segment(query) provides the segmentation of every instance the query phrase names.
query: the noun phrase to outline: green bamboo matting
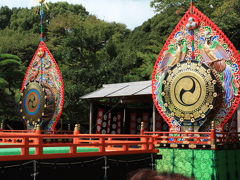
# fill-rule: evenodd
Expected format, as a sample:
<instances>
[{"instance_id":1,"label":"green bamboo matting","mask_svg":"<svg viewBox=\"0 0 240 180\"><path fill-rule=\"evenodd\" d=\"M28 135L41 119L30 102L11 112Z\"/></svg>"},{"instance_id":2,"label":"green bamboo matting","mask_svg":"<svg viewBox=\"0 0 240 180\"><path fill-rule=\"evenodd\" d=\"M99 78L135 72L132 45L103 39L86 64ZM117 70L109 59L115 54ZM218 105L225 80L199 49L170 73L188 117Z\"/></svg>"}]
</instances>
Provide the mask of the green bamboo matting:
<instances>
[{"instance_id":1,"label":"green bamboo matting","mask_svg":"<svg viewBox=\"0 0 240 180\"><path fill-rule=\"evenodd\" d=\"M44 147L43 150L43 154L50 154L65 153L69 153L70 151L70 147L66 146L62 146L64 147ZM21 155L21 148L0 148L0 156L13 155ZM99 152L99 148L83 147L77 147L77 152ZM29 153L32 155L36 153L36 148L32 147L30 148L29 149ZM0 143L0 145L11 145L11 144L6 144Z\"/></svg>"},{"instance_id":2,"label":"green bamboo matting","mask_svg":"<svg viewBox=\"0 0 240 180\"><path fill-rule=\"evenodd\" d=\"M161 160L156 160L156 167L159 172L169 172L180 173L187 176L194 176L198 180L240 180L240 149L230 150L213 150L191 149L178 149L164 148L160 148L159 154L163 155Z\"/></svg>"}]
</instances>

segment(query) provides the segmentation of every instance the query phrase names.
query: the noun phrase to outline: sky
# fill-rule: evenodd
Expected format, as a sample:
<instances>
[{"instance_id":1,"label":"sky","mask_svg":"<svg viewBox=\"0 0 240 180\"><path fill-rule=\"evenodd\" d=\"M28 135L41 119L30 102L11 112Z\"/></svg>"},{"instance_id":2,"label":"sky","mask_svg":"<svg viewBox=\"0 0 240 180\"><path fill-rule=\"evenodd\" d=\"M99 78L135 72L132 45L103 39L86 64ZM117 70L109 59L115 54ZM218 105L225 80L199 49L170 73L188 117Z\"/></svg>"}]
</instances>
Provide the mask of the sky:
<instances>
[{"instance_id":1,"label":"sky","mask_svg":"<svg viewBox=\"0 0 240 180\"><path fill-rule=\"evenodd\" d=\"M100 19L104 20L108 22L112 22L114 21L118 23L121 23L126 24L129 29L133 29L138 26L139 26L145 21L154 16L154 9L151 8L150 5L151 0L47 0L45 1L50 2L67 1L68 3L75 4L82 4L87 10L89 12L94 15L95 15ZM38 0L0 0L0 7L3 6L9 6L10 8L15 7L26 7L30 8L30 7L38 5Z\"/></svg>"}]
</instances>

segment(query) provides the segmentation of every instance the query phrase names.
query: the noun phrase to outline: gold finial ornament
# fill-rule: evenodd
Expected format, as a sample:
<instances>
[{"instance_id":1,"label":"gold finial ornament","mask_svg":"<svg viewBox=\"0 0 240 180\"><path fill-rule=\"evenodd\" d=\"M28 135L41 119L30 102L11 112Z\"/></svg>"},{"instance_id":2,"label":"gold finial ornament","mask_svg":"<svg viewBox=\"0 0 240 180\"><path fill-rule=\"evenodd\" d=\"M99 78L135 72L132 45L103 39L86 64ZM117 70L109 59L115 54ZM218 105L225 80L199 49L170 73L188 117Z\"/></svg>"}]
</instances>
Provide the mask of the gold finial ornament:
<instances>
[{"instance_id":1,"label":"gold finial ornament","mask_svg":"<svg viewBox=\"0 0 240 180\"><path fill-rule=\"evenodd\" d=\"M43 48L39 48L39 50L37 54L40 58L44 57L45 53L44 49Z\"/></svg>"},{"instance_id":2,"label":"gold finial ornament","mask_svg":"<svg viewBox=\"0 0 240 180\"><path fill-rule=\"evenodd\" d=\"M74 132L75 131L80 131L80 124L75 124Z\"/></svg>"},{"instance_id":3,"label":"gold finial ornament","mask_svg":"<svg viewBox=\"0 0 240 180\"><path fill-rule=\"evenodd\" d=\"M47 0L38 0L38 1L40 4L44 4L47 9L48 11L49 9L48 5L46 1Z\"/></svg>"},{"instance_id":4,"label":"gold finial ornament","mask_svg":"<svg viewBox=\"0 0 240 180\"><path fill-rule=\"evenodd\" d=\"M41 127L38 123L36 126L36 130L41 130Z\"/></svg>"},{"instance_id":5,"label":"gold finial ornament","mask_svg":"<svg viewBox=\"0 0 240 180\"><path fill-rule=\"evenodd\" d=\"M44 3L46 1L44 0L38 0L40 4L41 3Z\"/></svg>"}]
</instances>

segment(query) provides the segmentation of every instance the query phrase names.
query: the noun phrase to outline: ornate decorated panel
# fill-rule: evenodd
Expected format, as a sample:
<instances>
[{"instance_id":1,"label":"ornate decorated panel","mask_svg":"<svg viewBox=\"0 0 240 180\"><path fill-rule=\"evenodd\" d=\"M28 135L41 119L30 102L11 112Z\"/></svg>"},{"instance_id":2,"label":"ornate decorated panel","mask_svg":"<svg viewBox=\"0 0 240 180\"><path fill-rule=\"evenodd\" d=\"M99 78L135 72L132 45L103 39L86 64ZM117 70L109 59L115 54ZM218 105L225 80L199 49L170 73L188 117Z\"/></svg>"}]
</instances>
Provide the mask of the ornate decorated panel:
<instances>
[{"instance_id":1,"label":"ornate decorated panel","mask_svg":"<svg viewBox=\"0 0 240 180\"><path fill-rule=\"evenodd\" d=\"M123 128L122 124L123 122L123 118L121 110L113 111L110 110L110 111L106 108L98 108L97 118L96 125L96 133L99 134L121 134L123 131L122 127Z\"/></svg>"},{"instance_id":2,"label":"ornate decorated panel","mask_svg":"<svg viewBox=\"0 0 240 180\"><path fill-rule=\"evenodd\" d=\"M42 129L49 130L54 130L55 127L61 115L64 103L64 86L62 76L58 66L55 60L46 45L43 41L41 41L37 50L28 68L23 82L21 91L22 91L21 111L24 119L29 129L33 128L37 124L41 125Z\"/></svg>"},{"instance_id":3,"label":"ornate decorated panel","mask_svg":"<svg viewBox=\"0 0 240 180\"><path fill-rule=\"evenodd\" d=\"M227 122L231 119L239 104L239 79L240 75L239 71L240 59L239 53L223 32L207 17L194 6L192 5L178 24L169 37L159 55L154 67L152 82L152 87L153 100L158 110L168 124L173 129L177 129L184 126L194 126L195 130L208 131L210 127L210 121L215 121L218 130L222 130Z\"/></svg>"}]
</instances>

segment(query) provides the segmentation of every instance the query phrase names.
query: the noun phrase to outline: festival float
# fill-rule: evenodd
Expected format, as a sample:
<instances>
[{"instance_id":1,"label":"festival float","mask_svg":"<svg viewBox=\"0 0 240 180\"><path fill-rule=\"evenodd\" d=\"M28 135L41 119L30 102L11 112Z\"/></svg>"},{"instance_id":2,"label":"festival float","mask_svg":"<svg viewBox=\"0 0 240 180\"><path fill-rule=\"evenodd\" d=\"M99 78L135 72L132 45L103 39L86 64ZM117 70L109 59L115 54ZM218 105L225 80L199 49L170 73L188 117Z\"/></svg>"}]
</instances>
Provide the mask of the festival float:
<instances>
[{"instance_id":1,"label":"festival float","mask_svg":"<svg viewBox=\"0 0 240 180\"><path fill-rule=\"evenodd\" d=\"M22 85L21 113L26 130L13 131L1 129L0 134L0 145L1 177L7 177L16 172L21 178L26 171L32 171L32 175L24 179L51 177L59 179L73 177L79 172L88 174L90 180L101 177L105 179L125 179L128 172L141 168L149 168L156 169L160 172L169 172L180 173L201 180L217 179L228 180L238 180L240 176L240 134L237 129L238 110L240 98L239 76L240 55L234 46L219 27L194 6L192 1L189 9L169 36L158 57L154 66L151 84L152 94L152 101L157 111L152 114L151 126L155 128L150 129L150 121L145 113L142 121L137 126L136 113L131 115L130 132L124 134L123 127L126 122L125 113L118 113L112 118L108 111L98 109L95 122L97 129L94 135L90 127L90 134L81 134L80 125L76 124L73 132L56 131L55 127L60 118L64 104L64 84L60 69L44 41L44 33L43 28L44 16L43 5L45 0L40 0L41 6L41 40L38 48L28 68ZM161 117L169 127L168 131L156 130L156 116ZM127 90L128 94L131 88L129 84L121 84L120 89L114 89L113 97L119 96L119 91ZM140 83L135 94L145 94L145 92L139 93L149 88ZM93 167L96 172L92 173ZM90 113L90 118L94 117Z\"/></svg>"}]
</instances>

